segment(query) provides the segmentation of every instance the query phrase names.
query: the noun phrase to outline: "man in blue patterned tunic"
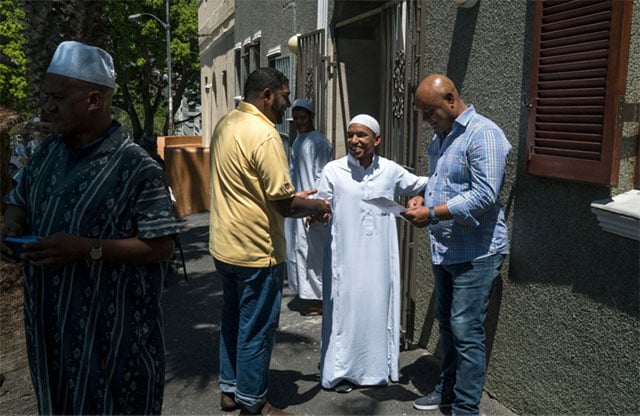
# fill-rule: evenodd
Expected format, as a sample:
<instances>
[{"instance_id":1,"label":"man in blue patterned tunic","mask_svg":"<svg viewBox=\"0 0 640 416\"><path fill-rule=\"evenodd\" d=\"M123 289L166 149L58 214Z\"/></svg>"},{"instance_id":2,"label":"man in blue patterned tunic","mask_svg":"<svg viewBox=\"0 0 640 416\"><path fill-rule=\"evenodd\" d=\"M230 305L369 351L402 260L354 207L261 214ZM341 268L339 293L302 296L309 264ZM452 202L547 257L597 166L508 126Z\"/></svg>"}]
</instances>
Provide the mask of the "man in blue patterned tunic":
<instances>
[{"instance_id":1,"label":"man in blue patterned tunic","mask_svg":"<svg viewBox=\"0 0 640 416\"><path fill-rule=\"evenodd\" d=\"M178 230L162 169L143 149L128 139L119 123L111 119L111 105L115 84L112 57L102 49L76 42L63 42L58 46L44 79L43 120L56 134L44 139L30 160L18 185L4 198L7 205L2 236L37 235L37 241L23 245L25 328L30 369L40 414L160 414L162 407L164 380L164 357L163 326L160 299L163 282ZM3 260L13 253L7 245L2 244Z\"/></svg>"}]
</instances>

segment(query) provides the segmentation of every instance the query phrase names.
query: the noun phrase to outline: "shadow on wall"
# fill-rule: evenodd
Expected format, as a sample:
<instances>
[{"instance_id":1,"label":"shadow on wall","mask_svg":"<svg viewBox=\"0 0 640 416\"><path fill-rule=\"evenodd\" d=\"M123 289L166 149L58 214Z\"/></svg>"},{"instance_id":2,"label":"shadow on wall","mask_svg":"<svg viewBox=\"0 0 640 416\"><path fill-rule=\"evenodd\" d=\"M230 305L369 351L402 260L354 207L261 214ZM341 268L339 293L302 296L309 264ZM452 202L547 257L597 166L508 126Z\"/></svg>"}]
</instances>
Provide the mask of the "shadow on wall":
<instances>
[{"instance_id":1,"label":"shadow on wall","mask_svg":"<svg viewBox=\"0 0 640 416\"><path fill-rule=\"evenodd\" d=\"M602 231L598 224L596 215L591 212L591 201L610 197L610 190L605 187L573 183L521 174L517 181L513 218L511 267L509 275L513 281L521 283L540 283L571 287L573 291L589 296L593 300L635 317L639 317L640 303L640 269L638 260L639 242Z\"/></svg>"},{"instance_id":2,"label":"shadow on wall","mask_svg":"<svg viewBox=\"0 0 640 416\"><path fill-rule=\"evenodd\" d=\"M447 70L447 75L454 83L459 91L463 91L464 82L467 71L475 33L479 10L479 6L477 5L471 8L458 8L455 21L454 36L451 44Z\"/></svg>"},{"instance_id":3,"label":"shadow on wall","mask_svg":"<svg viewBox=\"0 0 640 416\"><path fill-rule=\"evenodd\" d=\"M535 97L529 97L531 50L531 36L525 36L521 93L523 107L520 116L517 170L506 208L511 231L511 250L508 273L509 281L524 284L549 284L557 287L570 286L573 291L587 296L593 300L635 317L640 315L640 274L638 256L640 251L638 242L604 232L598 224L596 215L591 212L590 204L595 200L611 197L611 190L607 187L577 183L534 176L526 173L526 142L529 111L528 105ZM526 33L531 33L534 10L534 1L527 5Z\"/></svg>"},{"instance_id":4,"label":"shadow on wall","mask_svg":"<svg viewBox=\"0 0 640 416\"><path fill-rule=\"evenodd\" d=\"M446 75L453 81L459 91L463 90L464 83L467 72L475 34L479 10L479 5L469 8L458 8L456 15L454 30L450 48ZM488 364L490 359L500 314L503 286L503 278L506 274L506 270L508 266L509 258L508 255L500 275L494 283L490 297L489 308L485 324L486 338L486 359ZM431 296L428 302L428 307L418 343L421 347L426 347L430 339L437 334L435 311L435 292L432 291ZM442 357L439 339L433 356ZM511 189L510 183L505 183L503 194Z\"/></svg>"}]
</instances>

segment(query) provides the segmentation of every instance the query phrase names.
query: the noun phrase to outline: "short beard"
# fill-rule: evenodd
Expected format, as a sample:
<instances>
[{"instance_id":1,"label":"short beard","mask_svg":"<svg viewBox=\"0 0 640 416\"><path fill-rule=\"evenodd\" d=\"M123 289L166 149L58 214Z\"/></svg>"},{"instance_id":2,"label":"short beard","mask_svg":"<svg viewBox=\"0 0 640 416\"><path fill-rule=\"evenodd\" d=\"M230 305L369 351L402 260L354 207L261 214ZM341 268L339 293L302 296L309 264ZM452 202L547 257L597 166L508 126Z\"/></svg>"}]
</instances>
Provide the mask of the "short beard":
<instances>
[{"instance_id":1,"label":"short beard","mask_svg":"<svg viewBox=\"0 0 640 416\"><path fill-rule=\"evenodd\" d=\"M285 108L279 104L280 103L275 100L271 106L271 109L275 115L276 117L276 123L274 124L282 124L285 111Z\"/></svg>"}]
</instances>

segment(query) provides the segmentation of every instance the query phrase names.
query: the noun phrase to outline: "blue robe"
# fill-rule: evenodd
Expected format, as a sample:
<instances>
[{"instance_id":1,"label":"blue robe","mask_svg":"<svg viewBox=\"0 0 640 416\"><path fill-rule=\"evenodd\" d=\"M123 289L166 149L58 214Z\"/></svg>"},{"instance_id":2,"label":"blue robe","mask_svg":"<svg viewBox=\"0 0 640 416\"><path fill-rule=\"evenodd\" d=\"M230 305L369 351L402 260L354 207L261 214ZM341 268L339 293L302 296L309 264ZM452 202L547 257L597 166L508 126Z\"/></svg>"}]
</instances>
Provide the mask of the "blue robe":
<instances>
[{"instance_id":1,"label":"blue robe","mask_svg":"<svg viewBox=\"0 0 640 416\"><path fill-rule=\"evenodd\" d=\"M307 226L305 218L285 218L285 233L287 245L287 275L289 286L301 299L322 300L322 276L323 244L326 228L324 224L317 222L312 223ZM315 189L323 168L331 159L331 144L323 134L315 130L311 132L298 134L293 144L291 151L290 171L292 183L296 191Z\"/></svg>"}]
</instances>

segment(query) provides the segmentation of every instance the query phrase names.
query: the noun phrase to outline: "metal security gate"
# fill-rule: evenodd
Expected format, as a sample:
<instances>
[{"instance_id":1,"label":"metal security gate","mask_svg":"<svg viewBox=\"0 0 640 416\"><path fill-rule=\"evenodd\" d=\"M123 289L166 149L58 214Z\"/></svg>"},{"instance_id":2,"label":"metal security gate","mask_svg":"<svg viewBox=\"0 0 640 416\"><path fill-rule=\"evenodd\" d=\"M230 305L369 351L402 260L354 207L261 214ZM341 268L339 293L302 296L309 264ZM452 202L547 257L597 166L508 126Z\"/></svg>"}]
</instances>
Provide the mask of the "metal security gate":
<instances>
[{"instance_id":1,"label":"metal security gate","mask_svg":"<svg viewBox=\"0 0 640 416\"><path fill-rule=\"evenodd\" d=\"M402 165L408 170L415 173L417 162L418 131L422 122L416 119L416 113L413 109L414 94L420 80L421 46L421 1L409 1L396 4L381 11L381 46L383 73L381 89L382 93L380 120L383 131L383 139L381 153L386 157ZM416 229L406 222L399 220L398 225L402 283L402 308L401 321L403 343L406 348L414 343L416 255L414 245ZM405 204L406 200L400 202Z\"/></svg>"},{"instance_id":2,"label":"metal security gate","mask_svg":"<svg viewBox=\"0 0 640 416\"><path fill-rule=\"evenodd\" d=\"M423 126L422 120L418 112L414 111L415 92L422 78L423 57L425 48L424 35L421 29L423 4L425 0L405 2L405 8L403 20L406 25L405 48L403 55L396 52L394 60L394 75L404 69L404 76L402 80L403 88L401 92L394 86L393 114L398 120L398 124L402 119L403 140L401 145L396 147L402 152L401 162L414 173L418 162L418 142L422 134ZM403 310L401 324L405 331L404 338L405 347L409 347L417 342L414 331L415 323L416 277L416 229L402 220L400 227L400 256L402 264ZM400 80L394 80L394 85L400 85Z\"/></svg>"},{"instance_id":3,"label":"metal security gate","mask_svg":"<svg viewBox=\"0 0 640 416\"><path fill-rule=\"evenodd\" d=\"M276 124L276 128L281 136L287 157L288 160L290 156L291 140L291 125L292 111L290 107L285 110L285 114L282 123ZM269 64L282 73L289 79L291 85L295 85L295 78L293 72L292 58L289 56L285 56L281 57L277 57L269 62Z\"/></svg>"},{"instance_id":4,"label":"metal security gate","mask_svg":"<svg viewBox=\"0 0 640 416\"><path fill-rule=\"evenodd\" d=\"M325 31L322 29L302 35L298 38L298 46L296 82L296 98L304 98L313 102L315 109L315 119L314 121L316 129L326 135L327 131L327 66L324 58L325 50Z\"/></svg>"}]
</instances>

